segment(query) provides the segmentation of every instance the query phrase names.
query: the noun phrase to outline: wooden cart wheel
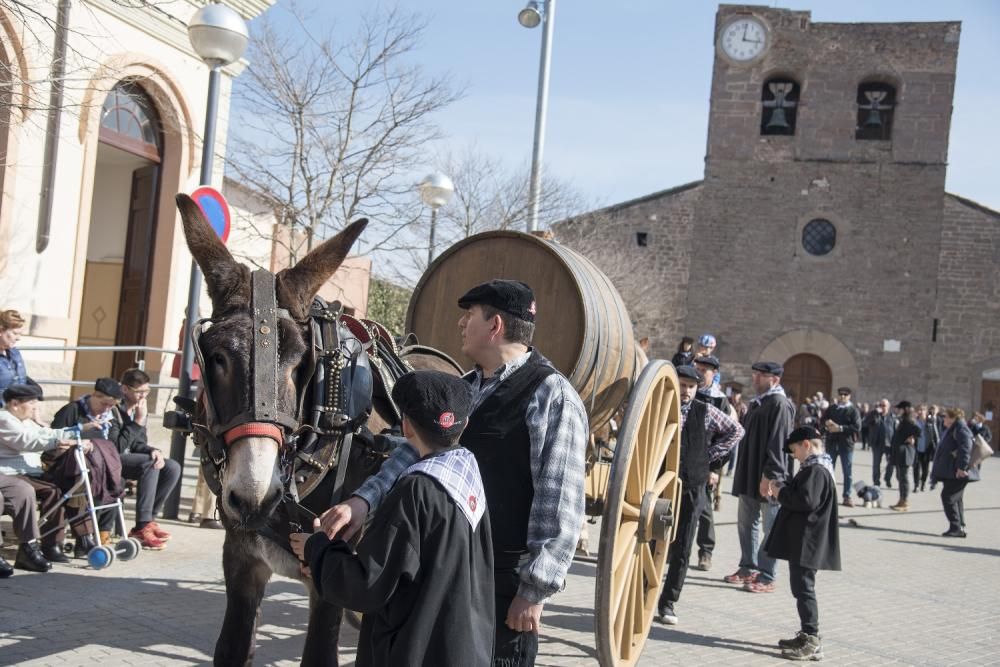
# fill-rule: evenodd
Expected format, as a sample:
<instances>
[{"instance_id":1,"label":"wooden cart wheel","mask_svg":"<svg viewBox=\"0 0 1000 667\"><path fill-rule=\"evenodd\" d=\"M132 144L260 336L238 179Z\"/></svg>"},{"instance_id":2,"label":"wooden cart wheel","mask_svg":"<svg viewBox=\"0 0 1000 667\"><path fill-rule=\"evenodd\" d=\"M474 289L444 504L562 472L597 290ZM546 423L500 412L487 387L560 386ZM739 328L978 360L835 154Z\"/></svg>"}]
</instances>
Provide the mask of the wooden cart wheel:
<instances>
[{"instance_id":1,"label":"wooden cart wheel","mask_svg":"<svg viewBox=\"0 0 1000 667\"><path fill-rule=\"evenodd\" d=\"M612 464L603 516L597 568L596 606L598 659L601 667L627 667L637 663L647 637L660 593L669 547L675 532L674 517L679 506L681 483L678 476L680 453L680 401L677 375L672 365L662 360L653 360L643 369L631 394L619 434L616 451Z\"/></svg>"}]
</instances>

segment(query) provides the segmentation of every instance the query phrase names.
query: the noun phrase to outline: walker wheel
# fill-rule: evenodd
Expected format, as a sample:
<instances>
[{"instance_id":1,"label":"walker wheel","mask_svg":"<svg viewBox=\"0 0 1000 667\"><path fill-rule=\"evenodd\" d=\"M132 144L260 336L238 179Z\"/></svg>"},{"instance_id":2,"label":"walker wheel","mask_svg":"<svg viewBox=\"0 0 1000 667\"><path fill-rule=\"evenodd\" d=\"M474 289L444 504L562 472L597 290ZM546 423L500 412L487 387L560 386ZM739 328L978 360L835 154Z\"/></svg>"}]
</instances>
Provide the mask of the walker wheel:
<instances>
[{"instance_id":1,"label":"walker wheel","mask_svg":"<svg viewBox=\"0 0 1000 667\"><path fill-rule=\"evenodd\" d=\"M111 547L103 545L91 549L87 556L87 560L90 566L96 570L107 568L115 561L115 552Z\"/></svg>"},{"instance_id":2,"label":"walker wheel","mask_svg":"<svg viewBox=\"0 0 1000 667\"><path fill-rule=\"evenodd\" d=\"M123 561L129 561L137 557L137 556L141 551L141 543L135 538L128 538L119 541L115 547L116 556Z\"/></svg>"}]
</instances>

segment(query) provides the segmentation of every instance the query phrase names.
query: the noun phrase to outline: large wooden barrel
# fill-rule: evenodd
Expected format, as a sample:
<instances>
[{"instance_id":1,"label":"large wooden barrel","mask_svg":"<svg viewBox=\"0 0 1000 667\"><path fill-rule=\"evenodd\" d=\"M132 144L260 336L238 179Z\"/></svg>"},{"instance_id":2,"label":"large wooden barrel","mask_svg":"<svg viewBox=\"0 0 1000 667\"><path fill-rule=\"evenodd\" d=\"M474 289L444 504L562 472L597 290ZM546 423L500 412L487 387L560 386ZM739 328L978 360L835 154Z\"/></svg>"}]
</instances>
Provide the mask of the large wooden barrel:
<instances>
[{"instance_id":1,"label":"large wooden barrel","mask_svg":"<svg viewBox=\"0 0 1000 667\"><path fill-rule=\"evenodd\" d=\"M410 300L406 321L406 331L415 333L420 343L440 349L462 363L461 342L457 324L462 312L457 305L458 298L473 286L497 278L521 280L531 286L535 294L537 310L534 346L566 376L585 402L592 430L604 425L621 405L638 375L640 351L634 340L630 319L620 295L607 277L588 259L565 246L527 234L509 231L493 231L470 237L452 246L436 259L421 278Z\"/></svg>"}]
</instances>

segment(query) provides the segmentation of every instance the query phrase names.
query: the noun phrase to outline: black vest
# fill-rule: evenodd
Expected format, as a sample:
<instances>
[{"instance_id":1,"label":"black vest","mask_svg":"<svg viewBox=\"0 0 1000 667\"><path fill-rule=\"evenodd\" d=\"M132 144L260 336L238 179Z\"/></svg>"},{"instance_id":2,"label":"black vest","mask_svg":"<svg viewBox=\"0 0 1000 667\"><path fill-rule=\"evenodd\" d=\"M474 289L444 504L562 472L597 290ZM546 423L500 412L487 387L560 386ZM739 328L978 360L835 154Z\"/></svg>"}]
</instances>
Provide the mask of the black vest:
<instances>
[{"instance_id":1,"label":"black vest","mask_svg":"<svg viewBox=\"0 0 1000 667\"><path fill-rule=\"evenodd\" d=\"M680 476L684 485L703 485L707 483L709 471L708 442L705 421L708 406L700 400L694 399L691 405L681 435Z\"/></svg>"},{"instance_id":2,"label":"black vest","mask_svg":"<svg viewBox=\"0 0 1000 667\"><path fill-rule=\"evenodd\" d=\"M527 406L540 383L556 372L538 352L532 352L527 362L502 382L479 406L470 416L468 425L461 437L461 444L474 453L479 466L489 510L495 561L497 568L515 567L519 556L527 552L527 527L533 496L533 484L531 470L531 444L525 417Z\"/></svg>"}]
</instances>

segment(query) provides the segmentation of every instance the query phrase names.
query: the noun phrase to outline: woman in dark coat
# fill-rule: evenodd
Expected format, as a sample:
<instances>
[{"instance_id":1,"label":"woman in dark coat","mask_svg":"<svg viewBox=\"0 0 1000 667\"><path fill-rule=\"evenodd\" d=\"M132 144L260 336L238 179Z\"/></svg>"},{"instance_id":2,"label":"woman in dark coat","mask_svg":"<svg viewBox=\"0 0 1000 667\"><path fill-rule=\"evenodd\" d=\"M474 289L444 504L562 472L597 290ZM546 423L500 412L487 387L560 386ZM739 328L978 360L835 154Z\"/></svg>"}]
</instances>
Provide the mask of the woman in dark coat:
<instances>
[{"instance_id":1,"label":"woman in dark coat","mask_svg":"<svg viewBox=\"0 0 1000 667\"><path fill-rule=\"evenodd\" d=\"M891 454L897 474L899 493L899 501L889 509L897 511L909 511L908 498L910 489L909 478L909 473L916 460L916 444L919 439L921 431L914 418L914 409L910 401L901 401L896 407L900 411L900 420L894 431L891 441Z\"/></svg>"},{"instance_id":2,"label":"woman in dark coat","mask_svg":"<svg viewBox=\"0 0 1000 667\"><path fill-rule=\"evenodd\" d=\"M838 521L838 495L831 457L824 453L821 434L814 427L806 426L795 430L786 438L785 449L800 463L800 470L789 483L784 484L779 480L769 480L769 496L777 497L780 508L764 547L771 557L789 561L789 580L800 618L801 629L794 638L778 641L783 657L798 660L819 660L824 657L820 641L818 605L815 589L816 570L841 570Z\"/></svg>"},{"instance_id":3,"label":"woman in dark coat","mask_svg":"<svg viewBox=\"0 0 1000 667\"><path fill-rule=\"evenodd\" d=\"M944 411L944 421L945 431L940 440L935 456L931 475L932 485L939 480L942 484L941 498L945 515L949 523L949 529L941 535L947 537L965 538L964 503L964 491L969 482L980 481L980 469L969 465L974 437L964 420L965 414L961 408L949 408Z\"/></svg>"}]
</instances>

